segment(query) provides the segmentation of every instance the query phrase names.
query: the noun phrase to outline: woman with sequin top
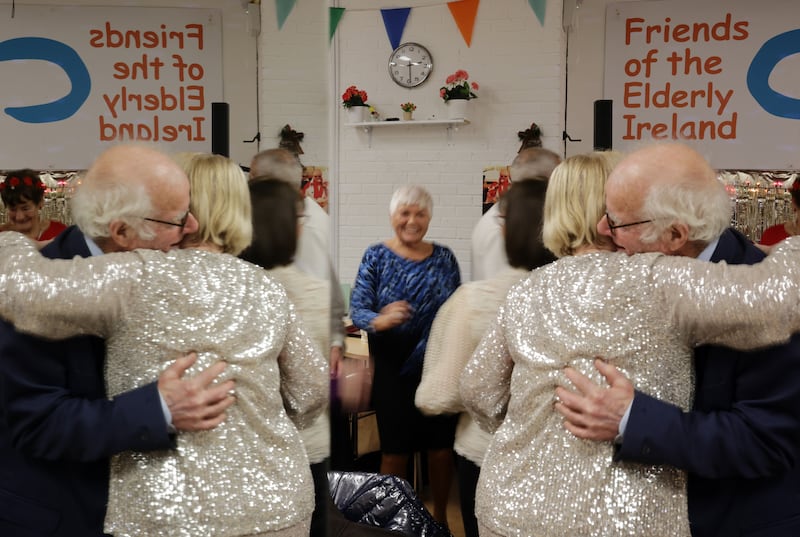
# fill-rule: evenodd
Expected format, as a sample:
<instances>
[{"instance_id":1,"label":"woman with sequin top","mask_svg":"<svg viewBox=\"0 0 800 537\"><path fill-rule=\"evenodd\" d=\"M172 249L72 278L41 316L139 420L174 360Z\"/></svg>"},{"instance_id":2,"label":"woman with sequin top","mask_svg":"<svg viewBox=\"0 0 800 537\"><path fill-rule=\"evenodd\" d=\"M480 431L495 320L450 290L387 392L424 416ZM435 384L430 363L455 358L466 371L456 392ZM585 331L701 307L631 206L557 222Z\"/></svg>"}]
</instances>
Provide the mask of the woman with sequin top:
<instances>
[{"instance_id":1,"label":"woman with sequin top","mask_svg":"<svg viewBox=\"0 0 800 537\"><path fill-rule=\"evenodd\" d=\"M350 304L351 317L354 325L369 332L368 345L375 364L372 391L372 405L376 412L381 448L381 473L406 478L409 455L416 451L427 450L429 471L434 500L433 516L438 522L445 522L448 493L451 485L454 465L452 449L456 422L454 416L423 416L414 404L414 395L421 377L424 352L433 318L440 307L460 284L460 274L455 256L449 248L424 240L431 218L433 205L431 195L418 185L407 185L395 190L389 206L390 217L395 236L381 243L370 246L364 254L353 286Z\"/></svg>"},{"instance_id":2,"label":"woman with sequin top","mask_svg":"<svg viewBox=\"0 0 800 537\"><path fill-rule=\"evenodd\" d=\"M460 390L465 407L484 429L494 433L484 459L476 495L476 510L481 536L598 537L615 536L690 537L684 473L672 467L613 462L613 444L580 440L567 431L553 405L553 386L568 384L563 369L569 365L598 382L602 381L593 364L596 356L604 356L634 381L638 388L687 409L692 399L691 347L700 343L726 344L741 348L754 348L784 341L800 327L799 240L792 239L760 265L730 266L656 254L629 256L613 252L609 238L597 234L596 224L604 214L604 187L607 173L595 156L581 155L568 158L550 176L545 204L544 243L560 260L536 270L513 288L465 369Z\"/></svg>"},{"instance_id":3,"label":"woman with sequin top","mask_svg":"<svg viewBox=\"0 0 800 537\"><path fill-rule=\"evenodd\" d=\"M234 257L250 242L251 230L249 194L245 178L237 164L224 157L198 154L183 162L191 183L191 212L199 218L199 231L186 237L185 249L168 252L145 250L80 259L53 261L41 257L20 234L2 233L1 313L22 330L54 338L90 333L107 338L106 380L110 397L157 376L173 356L195 349L199 357L194 367L197 371L222 358L228 362L224 376L236 378L236 403L227 410L225 422L211 430L177 435L177 450L119 454L112 459L109 499L105 529L116 536L177 535L307 537L314 500L312 478L298 428L312 423L327 404L327 365L316 345L310 340L285 292L263 269Z\"/></svg>"}]
</instances>

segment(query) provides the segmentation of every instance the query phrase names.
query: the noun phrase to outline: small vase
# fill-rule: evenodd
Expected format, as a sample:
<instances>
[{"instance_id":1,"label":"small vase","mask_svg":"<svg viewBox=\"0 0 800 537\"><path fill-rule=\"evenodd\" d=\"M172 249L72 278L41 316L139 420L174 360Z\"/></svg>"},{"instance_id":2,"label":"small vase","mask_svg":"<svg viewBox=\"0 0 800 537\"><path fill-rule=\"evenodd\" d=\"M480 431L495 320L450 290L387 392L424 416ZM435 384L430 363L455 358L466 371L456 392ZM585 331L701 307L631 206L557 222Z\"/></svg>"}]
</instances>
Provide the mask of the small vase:
<instances>
[{"instance_id":1,"label":"small vase","mask_svg":"<svg viewBox=\"0 0 800 537\"><path fill-rule=\"evenodd\" d=\"M349 123L361 123L367 121L368 111L368 107L361 105L354 105L356 106L351 106L346 109Z\"/></svg>"},{"instance_id":2,"label":"small vase","mask_svg":"<svg viewBox=\"0 0 800 537\"><path fill-rule=\"evenodd\" d=\"M413 119L413 112L409 111L403 111L403 120L405 121L409 121Z\"/></svg>"},{"instance_id":3,"label":"small vase","mask_svg":"<svg viewBox=\"0 0 800 537\"><path fill-rule=\"evenodd\" d=\"M446 101L447 109L447 113L448 119L467 119L467 114L469 99L451 99Z\"/></svg>"}]
</instances>

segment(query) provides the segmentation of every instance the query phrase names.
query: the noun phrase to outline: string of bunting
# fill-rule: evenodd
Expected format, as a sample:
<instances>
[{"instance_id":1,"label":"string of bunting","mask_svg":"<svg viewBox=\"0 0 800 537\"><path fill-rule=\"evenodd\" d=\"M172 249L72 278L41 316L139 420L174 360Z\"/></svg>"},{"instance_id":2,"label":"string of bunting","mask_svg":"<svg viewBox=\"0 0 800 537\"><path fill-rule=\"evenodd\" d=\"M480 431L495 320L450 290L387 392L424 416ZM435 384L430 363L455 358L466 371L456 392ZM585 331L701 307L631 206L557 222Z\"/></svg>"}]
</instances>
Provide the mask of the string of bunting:
<instances>
[{"instance_id":1,"label":"string of bunting","mask_svg":"<svg viewBox=\"0 0 800 537\"><path fill-rule=\"evenodd\" d=\"M433 2L429 4L410 7L386 9L374 8L359 8L351 9L340 7L329 7L329 40L332 40L345 12L368 11L380 10L388 38L393 49L399 46L411 10L416 9L441 6L446 4L466 45L470 48L475 21L480 0L458 0L447 2ZM544 25L547 0L528 0L529 5L542 26ZM276 4L289 4L294 5L294 0L276 0ZM282 25L279 14L279 29Z\"/></svg>"}]
</instances>

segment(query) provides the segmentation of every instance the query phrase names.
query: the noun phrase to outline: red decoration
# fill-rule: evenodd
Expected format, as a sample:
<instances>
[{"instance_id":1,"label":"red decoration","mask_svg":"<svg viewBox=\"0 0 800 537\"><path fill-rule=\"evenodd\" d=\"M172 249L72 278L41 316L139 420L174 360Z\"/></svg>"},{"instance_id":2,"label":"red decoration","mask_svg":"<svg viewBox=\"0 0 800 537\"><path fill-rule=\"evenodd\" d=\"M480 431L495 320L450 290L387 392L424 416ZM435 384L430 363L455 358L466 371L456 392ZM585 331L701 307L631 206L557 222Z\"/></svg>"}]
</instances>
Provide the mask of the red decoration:
<instances>
[{"instance_id":1,"label":"red decoration","mask_svg":"<svg viewBox=\"0 0 800 537\"><path fill-rule=\"evenodd\" d=\"M366 106L367 98L367 94L364 90L359 90L354 84L346 89L342 96L343 106L347 108L354 106Z\"/></svg>"}]
</instances>

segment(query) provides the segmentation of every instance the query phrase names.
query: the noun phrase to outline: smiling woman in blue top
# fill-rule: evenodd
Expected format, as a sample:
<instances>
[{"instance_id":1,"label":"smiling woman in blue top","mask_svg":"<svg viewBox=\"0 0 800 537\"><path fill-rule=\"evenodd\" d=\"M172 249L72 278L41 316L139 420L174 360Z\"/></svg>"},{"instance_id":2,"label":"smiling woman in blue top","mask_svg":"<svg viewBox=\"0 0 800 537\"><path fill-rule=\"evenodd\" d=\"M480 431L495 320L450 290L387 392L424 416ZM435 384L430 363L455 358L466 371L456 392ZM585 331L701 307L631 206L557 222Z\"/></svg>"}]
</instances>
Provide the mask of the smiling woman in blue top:
<instances>
[{"instance_id":1,"label":"smiling woman in blue top","mask_svg":"<svg viewBox=\"0 0 800 537\"><path fill-rule=\"evenodd\" d=\"M394 192L390 205L390 217L395 236L381 243L370 246L363 256L353 288L351 302L351 317L356 326L369 332L369 347L375 363L372 403L376 413L381 445L381 473L406 477L409 455L418 450L427 450L431 485L434 498L434 519L446 522L446 505L453 472L452 448L455 430L455 416L424 417L414 405L414 395L420 380L425 347L432 322L439 308L460 284L459 268L453 252L446 247L424 240L432 215L433 203L430 195L422 186L406 185Z\"/></svg>"}]
</instances>

